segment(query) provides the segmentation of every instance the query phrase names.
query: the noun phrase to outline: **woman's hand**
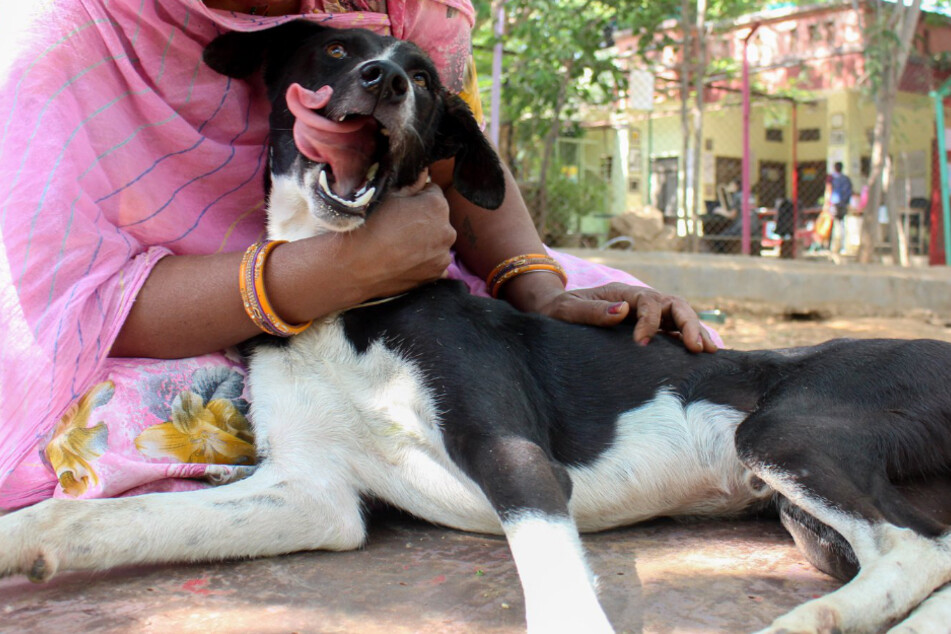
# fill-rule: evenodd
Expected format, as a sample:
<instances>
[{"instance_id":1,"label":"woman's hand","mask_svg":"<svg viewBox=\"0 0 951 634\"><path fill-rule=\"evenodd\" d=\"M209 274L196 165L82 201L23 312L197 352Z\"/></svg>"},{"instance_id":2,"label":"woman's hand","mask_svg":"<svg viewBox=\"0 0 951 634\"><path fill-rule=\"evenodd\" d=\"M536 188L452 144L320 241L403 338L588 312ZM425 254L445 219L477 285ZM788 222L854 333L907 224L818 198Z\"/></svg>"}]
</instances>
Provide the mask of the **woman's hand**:
<instances>
[{"instance_id":1,"label":"woman's hand","mask_svg":"<svg viewBox=\"0 0 951 634\"><path fill-rule=\"evenodd\" d=\"M354 255L361 263L353 266L353 275L358 278L355 283L374 291L376 296L387 296L406 291L421 284L440 278L444 275L451 261L451 248L456 239L456 233L449 221L449 205L441 189L427 180L429 175L424 173L415 185L391 194L369 217L365 226L354 231L352 236L340 236L345 239L352 238L355 244Z\"/></svg>"},{"instance_id":2,"label":"woman's hand","mask_svg":"<svg viewBox=\"0 0 951 634\"><path fill-rule=\"evenodd\" d=\"M630 316L636 319L633 338L641 345L645 345L660 331L679 333L686 348L693 352L715 352L718 348L709 333L701 324L695 312L683 298L665 294L650 288L633 286L621 283L610 283L599 287L566 291L556 276L545 273L534 273L515 278L502 287L506 298L523 310L544 314L567 322L603 326L617 325Z\"/></svg>"}]
</instances>

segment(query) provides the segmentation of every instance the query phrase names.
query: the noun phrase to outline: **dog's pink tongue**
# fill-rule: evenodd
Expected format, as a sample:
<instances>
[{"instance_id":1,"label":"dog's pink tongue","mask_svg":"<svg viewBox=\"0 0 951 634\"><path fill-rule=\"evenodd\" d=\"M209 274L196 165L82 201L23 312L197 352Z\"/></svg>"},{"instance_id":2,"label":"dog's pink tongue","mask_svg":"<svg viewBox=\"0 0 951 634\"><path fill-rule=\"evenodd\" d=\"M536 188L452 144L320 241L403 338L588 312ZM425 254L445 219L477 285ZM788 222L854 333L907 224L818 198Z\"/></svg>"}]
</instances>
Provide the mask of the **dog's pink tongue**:
<instances>
[{"instance_id":1,"label":"dog's pink tongue","mask_svg":"<svg viewBox=\"0 0 951 634\"><path fill-rule=\"evenodd\" d=\"M350 119L344 122L333 121L314 112L328 104L333 92L331 87L325 86L315 91L308 90L295 83L286 90L286 101L289 109L295 117L293 137L299 151L308 158L316 162L329 164L335 179L332 188L338 196L349 196L363 184L375 150L375 120L369 116Z\"/></svg>"}]
</instances>

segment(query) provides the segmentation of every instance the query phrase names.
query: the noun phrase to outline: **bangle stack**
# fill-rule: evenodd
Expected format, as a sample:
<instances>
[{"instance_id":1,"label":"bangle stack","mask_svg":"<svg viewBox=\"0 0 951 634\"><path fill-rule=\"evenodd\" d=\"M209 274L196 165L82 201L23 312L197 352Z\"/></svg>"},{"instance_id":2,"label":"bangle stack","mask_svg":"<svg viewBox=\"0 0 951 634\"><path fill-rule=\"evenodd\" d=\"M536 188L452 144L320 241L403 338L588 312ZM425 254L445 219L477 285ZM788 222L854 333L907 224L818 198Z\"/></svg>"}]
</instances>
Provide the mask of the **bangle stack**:
<instances>
[{"instance_id":1,"label":"bangle stack","mask_svg":"<svg viewBox=\"0 0 951 634\"><path fill-rule=\"evenodd\" d=\"M312 321L297 325L288 324L278 316L269 302L264 285L264 265L273 248L287 241L280 240L276 241L265 240L257 242L249 247L245 252L241 263L239 279L240 290L245 312L260 330L271 335L282 337L288 337L301 333L311 325Z\"/></svg>"},{"instance_id":2,"label":"bangle stack","mask_svg":"<svg viewBox=\"0 0 951 634\"><path fill-rule=\"evenodd\" d=\"M506 259L494 268L486 278L486 283L489 293L493 298L497 298L502 287L505 283L516 277L527 273L540 272L546 272L555 274L561 279L563 284L567 284L567 277L565 271L558 262L546 254L525 254Z\"/></svg>"}]
</instances>

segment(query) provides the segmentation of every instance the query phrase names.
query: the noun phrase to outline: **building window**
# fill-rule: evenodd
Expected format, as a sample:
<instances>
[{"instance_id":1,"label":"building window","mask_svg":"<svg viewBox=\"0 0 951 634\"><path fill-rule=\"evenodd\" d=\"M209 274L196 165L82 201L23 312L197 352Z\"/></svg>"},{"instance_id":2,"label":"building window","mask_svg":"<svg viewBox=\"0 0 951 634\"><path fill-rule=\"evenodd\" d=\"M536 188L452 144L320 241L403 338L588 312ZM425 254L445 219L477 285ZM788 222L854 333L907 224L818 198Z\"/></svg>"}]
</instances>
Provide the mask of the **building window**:
<instances>
[{"instance_id":1,"label":"building window","mask_svg":"<svg viewBox=\"0 0 951 634\"><path fill-rule=\"evenodd\" d=\"M611 180L613 169L613 157L605 155L600 158L599 169L599 174L603 180Z\"/></svg>"},{"instance_id":2,"label":"building window","mask_svg":"<svg viewBox=\"0 0 951 634\"><path fill-rule=\"evenodd\" d=\"M765 140L771 142L783 142L783 130L780 128L767 128L765 131Z\"/></svg>"},{"instance_id":3,"label":"building window","mask_svg":"<svg viewBox=\"0 0 951 634\"><path fill-rule=\"evenodd\" d=\"M821 134L819 128L808 128L799 130L798 140L801 142L815 142L821 140Z\"/></svg>"}]
</instances>

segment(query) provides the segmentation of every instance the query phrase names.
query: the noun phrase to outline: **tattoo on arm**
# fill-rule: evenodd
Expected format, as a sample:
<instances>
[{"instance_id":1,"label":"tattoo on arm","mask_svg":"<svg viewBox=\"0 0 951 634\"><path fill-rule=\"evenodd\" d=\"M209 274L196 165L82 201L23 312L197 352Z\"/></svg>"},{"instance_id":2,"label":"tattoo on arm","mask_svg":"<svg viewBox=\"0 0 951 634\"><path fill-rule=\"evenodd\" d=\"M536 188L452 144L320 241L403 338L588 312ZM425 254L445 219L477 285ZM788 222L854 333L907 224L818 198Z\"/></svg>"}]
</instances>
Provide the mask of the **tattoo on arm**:
<instances>
[{"instance_id":1,"label":"tattoo on arm","mask_svg":"<svg viewBox=\"0 0 951 634\"><path fill-rule=\"evenodd\" d=\"M476 247L477 237L469 216L466 216L462 224L462 233L470 247Z\"/></svg>"}]
</instances>

